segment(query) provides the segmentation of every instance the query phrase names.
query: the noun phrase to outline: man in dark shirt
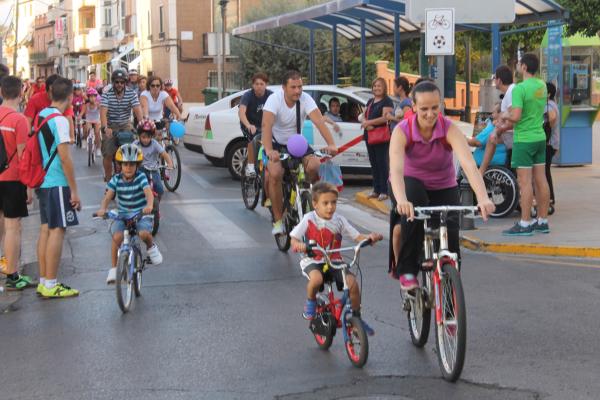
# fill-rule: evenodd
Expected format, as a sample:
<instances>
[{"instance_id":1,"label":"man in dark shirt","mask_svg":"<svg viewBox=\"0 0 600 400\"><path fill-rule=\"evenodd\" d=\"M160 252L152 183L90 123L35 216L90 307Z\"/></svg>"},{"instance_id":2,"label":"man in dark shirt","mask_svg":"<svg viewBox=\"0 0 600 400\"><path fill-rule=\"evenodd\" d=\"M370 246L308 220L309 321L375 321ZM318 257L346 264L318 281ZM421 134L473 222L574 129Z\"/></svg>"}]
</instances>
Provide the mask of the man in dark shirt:
<instances>
[{"instance_id":1,"label":"man in dark shirt","mask_svg":"<svg viewBox=\"0 0 600 400\"><path fill-rule=\"evenodd\" d=\"M242 131L248 142L246 176L253 176L255 173L254 161L256 156L254 153L254 148L251 142L260 131L262 124L262 113L263 107L267 99L272 93L271 91L266 88L268 81L267 75L259 72L252 77L252 89L246 92L241 98L239 110L239 117Z\"/></svg>"}]
</instances>

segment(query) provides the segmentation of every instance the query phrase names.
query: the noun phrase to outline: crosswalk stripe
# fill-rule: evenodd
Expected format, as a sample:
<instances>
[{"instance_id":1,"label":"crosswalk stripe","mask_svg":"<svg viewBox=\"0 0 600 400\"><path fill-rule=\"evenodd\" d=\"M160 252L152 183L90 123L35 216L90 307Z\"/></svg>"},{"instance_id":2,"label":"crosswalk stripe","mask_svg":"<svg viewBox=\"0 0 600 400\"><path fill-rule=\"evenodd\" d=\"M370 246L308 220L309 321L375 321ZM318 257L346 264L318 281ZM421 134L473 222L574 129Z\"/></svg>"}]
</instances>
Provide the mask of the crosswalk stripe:
<instances>
[{"instance_id":1,"label":"crosswalk stripe","mask_svg":"<svg viewBox=\"0 0 600 400\"><path fill-rule=\"evenodd\" d=\"M218 249L229 249L252 248L260 246L255 240L222 213L214 206L208 204L196 205L184 205L175 208L193 228L194 227L213 248Z\"/></svg>"}]
</instances>

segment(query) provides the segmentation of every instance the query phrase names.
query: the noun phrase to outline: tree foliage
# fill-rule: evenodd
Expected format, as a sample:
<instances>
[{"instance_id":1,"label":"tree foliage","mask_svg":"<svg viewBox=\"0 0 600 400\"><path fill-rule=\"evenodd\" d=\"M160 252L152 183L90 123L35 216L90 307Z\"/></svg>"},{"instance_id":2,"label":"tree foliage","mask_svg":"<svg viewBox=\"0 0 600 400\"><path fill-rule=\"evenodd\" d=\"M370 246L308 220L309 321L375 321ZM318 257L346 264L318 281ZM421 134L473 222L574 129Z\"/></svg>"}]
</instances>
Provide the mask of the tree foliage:
<instances>
[{"instance_id":1,"label":"tree foliage","mask_svg":"<svg viewBox=\"0 0 600 400\"><path fill-rule=\"evenodd\" d=\"M600 31L600 13L597 12L600 8L600 0L559 0L557 2L570 12L570 16L569 23L567 27L567 35L573 35L579 33L585 36L592 36L597 35Z\"/></svg>"}]
</instances>

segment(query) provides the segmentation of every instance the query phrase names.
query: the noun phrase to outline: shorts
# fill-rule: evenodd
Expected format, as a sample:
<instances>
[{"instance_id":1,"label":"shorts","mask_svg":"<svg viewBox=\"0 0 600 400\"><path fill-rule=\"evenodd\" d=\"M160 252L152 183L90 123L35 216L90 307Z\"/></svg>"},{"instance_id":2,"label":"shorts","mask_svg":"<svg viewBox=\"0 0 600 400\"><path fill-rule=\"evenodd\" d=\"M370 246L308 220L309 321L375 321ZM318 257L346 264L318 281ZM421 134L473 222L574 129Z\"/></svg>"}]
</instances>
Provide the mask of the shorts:
<instances>
[{"instance_id":1,"label":"shorts","mask_svg":"<svg viewBox=\"0 0 600 400\"><path fill-rule=\"evenodd\" d=\"M27 199L27 187L18 181L0 181L0 210L6 218L20 218L28 216Z\"/></svg>"},{"instance_id":2,"label":"shorts","mask_svg":"<svg viewBox=\"0 0 600 400\"><path fill-rule=\"evenodd\" d=\"M152 188L158 195L162 195L164 192L164 186L163 188L161 177L159 172L157 171L150 171L146 170L142 167L141 170L147 177L150 182L149 175L152 174L152 180L153 188Z\"/></svg>"},{"instance_id":3,"label":"shorts","mask_svg":"<svg viewBox=\"0 0 600 400\"><path fill-rule=\"evenodd\" d=\"M323 282L328 283L335 282L338 291L342 291L344 287L342 271L337 269L328 268L326 272L323 272L323 268L324 268L326 264L322 264L312 263L302 268L302 272L305 277L309 279L309 274L314 270L318 270L322 273L323 277Z\"/></svg>"},{"instance_id":4,"label":"shorts","mask_svg":"<svg viewBox=\"0 0 600 400\"><path fill-rule=\"evenodd\" d=\"M261 136L261 132L260 129L257 130L255 134L253 134L244 126L241 128L243 135L247 140L249 143L253 141L255 139L253 138L259 137Z\"/></svg>"},{"instance_id":5,"label":"shorts","mask_svg":"<svg viewBox=\"0 0 600 400\"><path fill-rule=\"evenodd\" d=\"M103 157L108 157L113 158L115 155L119 146L126 142L123 140L119 140L119 136L127 136L122 133L128 133L128 138L127 142L133 142L133 133L131 133L131 126L128 124L121 124L108 127L112 129L112 134L111 138L107 137L105 133L102 133L101 138L102 139L101 146L101 152Z\"/></svg>"},{"instance_id":6,"label":"shorts","mask_svg":"<svg viewBox=\"0 0 600 400\"><path fill-rule=\"evenodd\" d=\"M546 141L538 141L529 143L515 142L513 146L511 164L512 168L531 168L535 165L545 165L546 157Z\"/></svg>"},{"instance_id":7,"label":"shorts","mask_svg":"<svg viewBox=\"0 0 600 400\"><path fill-rule=\"evenodd\" d=\"M136 224L136 228L138 232L144 231L148 232L152 232L153 224L153 215L146 215L141 218ZM115 220L112 224L110 229L111 235L122 232L126 229L125 221L119 220Z\"/></svg>"},{"instance_id":8,"label":"shorts","mask_svg":"<svg viewBox=\"0 0 600 400\"><path fill-rule=\"evenodd\" d=\"M53 187L49 188L40 188L37 192L39 200L40 214L41 225L47 224L49 229L62 228L78 225L78 220L76 212L71 205L70 201L71 193L69 187Z\"/></svg>"},{"instance_id":9,"label":"shorts","mask_svg":"<svg viewBox=\"0 0 600 400\"><path fill-rule=\"evenodd\" d=\"M278 151L281 153L287 153L287 147L275 141L273 141L272 145L273 149ZM267 154L266 156L266 151L263 146L263 160L265 167L268 165L269 160ZM309 145L307 150L303 158L310 155L314 154L314 149Z\"/></svg>"}]
</instances>

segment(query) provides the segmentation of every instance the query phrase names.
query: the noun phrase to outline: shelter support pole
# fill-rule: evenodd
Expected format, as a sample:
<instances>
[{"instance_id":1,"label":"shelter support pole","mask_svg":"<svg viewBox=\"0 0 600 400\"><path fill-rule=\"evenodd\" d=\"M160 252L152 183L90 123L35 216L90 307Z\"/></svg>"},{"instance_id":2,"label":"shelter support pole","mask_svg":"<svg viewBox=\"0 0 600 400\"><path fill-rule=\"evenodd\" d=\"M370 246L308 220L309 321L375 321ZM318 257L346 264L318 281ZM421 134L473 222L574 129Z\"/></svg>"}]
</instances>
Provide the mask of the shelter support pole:
<instances>
[{"instance_id":1,"label":"shelter support pole","mask_svg":"<svg viewBox=\"0 0 600 400\"><path fill-rule=\"evenodd\" d=\"M366 34L365 21L362 17L360 22L361 34L361 87L366 87Z\"/></svg>"},{"instance_id":2,"label":"shelter support pole","mask_svg":"<svg viewBox=\"0 0 600 400\"><path fill-rule=\"evenodd\" d=\"M316 84L316 80L315 57L314 47L315 47L314 33L314 29L310 29L309 32L309 49L310 47L309 54L309 80L311 85L312 85Z\"/></svg>"},{"instance_id":3,"label":"shelter support pole","mask_svg":"<svg viewBox=\"0 0 600 400\"><path fill-rule=\"evenodd\" d=\"M471 69L471 62L470 58L471 48L471 41L470 37L465 37L465 47L466 61L465 70L466 84L465 97L465 122L471 122Z\"/></svg>"},{"instance_id":4,"label":"shelter support pole","mask_svg":"<svg viewBox=\"0 0 600 400\"><path fill-rule=\"evenodd\" d=\"M400 16L398 13L394 13L394 57L395 73L395 77L399 77L401 69L400 66L400 53L401 49L400 38Z\"/></svg>"},{"instance_id":5,"label":"shelter support pole","mask_svg":"<svg viewBox=\"0 0 600 400\"><path fill-rule=\"evenodd\" d=\"M491 28L492 30L492 73L494 73L496 69L501 63L501 45L500 24L492 24Z\"/></svg>"},{"instance_id":6,"label":"shelter support pole","mask_svg":"<svg viewBox=\"0 0 600 400\"><path fill-rule=\"evenodd\" d=\"M338 70L337 59L338 55L337 36L337 26L335 23L332 28L332 84L337 86L338 82Z\"/></svg>"}]
</instances>

